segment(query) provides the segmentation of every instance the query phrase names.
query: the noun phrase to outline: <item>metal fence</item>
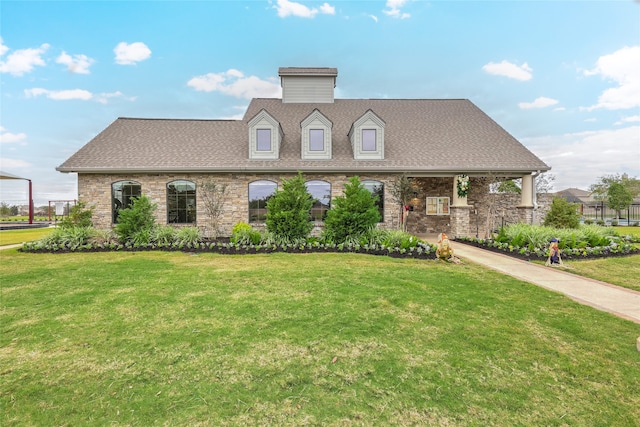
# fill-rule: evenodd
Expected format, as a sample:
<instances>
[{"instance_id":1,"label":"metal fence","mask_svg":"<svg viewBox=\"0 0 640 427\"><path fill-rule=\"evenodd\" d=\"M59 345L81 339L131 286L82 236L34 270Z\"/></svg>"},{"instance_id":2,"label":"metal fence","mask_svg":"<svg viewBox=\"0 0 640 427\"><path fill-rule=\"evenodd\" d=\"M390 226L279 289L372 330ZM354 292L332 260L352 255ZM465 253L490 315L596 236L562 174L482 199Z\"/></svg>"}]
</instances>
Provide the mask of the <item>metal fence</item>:
<instances>
[{"instance_id":1,"label":"metal fence","mask_svg":"<svg viewBox=\"0 0 640 427\"><path fill-rule=\"evenodd\" d=\"M605 201L595 205L580 205L580 212L584 220L603 221L606 223L610 223L614 220L618 221L618 225L632 225L635 223L640 222L640 204L631 205L628 209L617 211L608 207Z\"/></svg>"}]
</instances>

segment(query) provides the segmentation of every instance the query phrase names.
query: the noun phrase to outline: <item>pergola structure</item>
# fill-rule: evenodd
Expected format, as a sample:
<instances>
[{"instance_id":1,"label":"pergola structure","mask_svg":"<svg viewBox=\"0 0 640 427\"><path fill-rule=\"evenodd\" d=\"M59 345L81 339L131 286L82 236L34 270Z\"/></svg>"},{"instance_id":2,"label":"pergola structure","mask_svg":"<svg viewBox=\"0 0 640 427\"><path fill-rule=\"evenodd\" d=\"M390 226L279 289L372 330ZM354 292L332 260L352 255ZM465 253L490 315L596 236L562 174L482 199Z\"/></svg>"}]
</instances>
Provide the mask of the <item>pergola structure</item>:
<instances>
[{"instance_id":1,"label":"pergola structure","mask_svg":"<svg viewBox=\"0 0 640 427\"><path fill-rule=\"evenodd\" d=\"M3 179L12 180L24 180L28 181L29 195L29 224L33 224L34 209L32 193L32 183L31 179L25 178L20 177L0 170L0 179L5 180Z\"/></svg>"}]
</instances>

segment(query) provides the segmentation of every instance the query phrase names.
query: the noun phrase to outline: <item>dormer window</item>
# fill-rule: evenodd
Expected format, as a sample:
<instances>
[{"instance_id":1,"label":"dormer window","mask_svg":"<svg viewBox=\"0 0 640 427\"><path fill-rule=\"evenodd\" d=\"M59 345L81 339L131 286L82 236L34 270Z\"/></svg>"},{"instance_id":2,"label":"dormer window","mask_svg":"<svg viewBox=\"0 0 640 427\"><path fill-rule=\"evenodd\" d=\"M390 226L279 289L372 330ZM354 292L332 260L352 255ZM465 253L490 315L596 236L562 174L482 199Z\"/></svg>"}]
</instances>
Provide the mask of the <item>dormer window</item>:
<instances>
[{"instance_id":1,"label":"dormer window","mask_svg":"<svg viewBox=\"0 0 640 427\"><path fill-rule=\"evenodd\" d=\"M249 158L256 160L277 160L279 157L280 144L282 140L283 133L279 122L274 118L265 110L261 110L255 117L248 122L249 128Z\"/></svg>"},{"instance_id":2,"label":"dormer window","mask_svg":"<svg viewBox=\"0 0 640 427\"><path fill-rule=\"evenodd\" d=\"M376 139L376 129L362 129L362 151L367 151L371 152L371 151L375 152L377 148Z\"/></svg>"},{"instance_id":3,"label":"dormer window","mask_svg":"<svg viewBox=\"0 0 640 427\"><path fill-rule=\"evenodd\" d=\"M333 123L324 116L320 111L316 109L304 120L301 123L301 158L307 160L327 160L331 159L332 153L332 145L331 134Z\"/></svg>"},{"instance_id":4,"label":"dormer window","mask_svg":"<svg viewBox=\"0 0 640 427\"><path fill-rule=\"evenodd\" d=\"M350 139L355 160L384 160L384 134L385 122L372 111L369 110L354 122L348 135Z\"/></svg>"},{"instance_id":5,"label":"dormer window","mask_svg":"<svg viewBox=\"0 0 640 427\"><path fill-rule=\"evenodd\" d=\"M271 129L257 129L256 132L257 144L256 151L271 151Z\"/></svg>"}]
</instances>

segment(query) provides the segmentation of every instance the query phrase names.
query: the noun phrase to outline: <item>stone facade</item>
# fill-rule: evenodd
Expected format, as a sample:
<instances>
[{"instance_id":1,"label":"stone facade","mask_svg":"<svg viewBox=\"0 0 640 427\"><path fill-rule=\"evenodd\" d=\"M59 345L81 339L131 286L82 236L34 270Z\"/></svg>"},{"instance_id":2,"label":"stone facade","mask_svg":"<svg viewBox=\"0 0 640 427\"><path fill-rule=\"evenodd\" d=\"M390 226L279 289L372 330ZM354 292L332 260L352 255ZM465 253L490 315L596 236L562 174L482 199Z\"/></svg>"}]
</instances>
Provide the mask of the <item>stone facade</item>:
<instances>
[{"instance_id":1,"label":"stone facade","mask_svg":"<svg viewBox=\"0 0 640 427\"><path fill-rule=\"evenodd\" d=\"M448 215L426 215L426 197L452 197L454 177L428 177L412 179L417 192L410 202L411 210L407 217L407 232L418 235L433 234L444 232L453 236L486 236L489 212L493 212L495 230L499 225L520 222L539 222L550 205L550 197L538 199L540 209L517 209L521 197L516 194L490 194L482 179L471 179L471 188L468 198L468 206L452 206ZM97 228L106 229L112 227L112 202L111 185L117 181L128 180L139 182L143 193L157 204L156 219L158 224L167 224L166 187L169 182L176 180L188 180L198 184L211 179L220 185L227 184L227 191L219 226L221 235L228 236L236 222L248 222L248 187L250 182L261 180L270 180L278 183L280 189L282 180L292 178L295 174L135 174L131 175L107 174L78 174L78 189L79 199L94 207L93 223ZM399 227L402 207L393 202L389 191L391 183L399 176L386 174L359 175L360 180L375 180L384 183L384 219L380 227L395 229ZM331 183L331 199L343 195L344 185L351 175L335 174L304 174L306 180L321 180ZM208 236L210 231L208 217L200 194L196 191L196 225ZM323 224L317 222L312 234L317 235L321 232ZM264 224L251 223L257 228L263 228Z\"/></svg>"},{"instance_id":2,"label":"stone facade","mask_svg":"<svg viewBox=\"0 0 640 427\"><path fill-rule=\"evenodd\" d=\"M278 183L280 189L282 180L292 178L295 174L134 174L130 175L106 174L78 174L78 189L79 199L87 202L87 206L94 206L93 223L98 228L107 229L112 227L112 199L111 188L113 183L124 180L136 181L141 185L142 193L150 198L152 202L157 204L156 219L157 224L167 224L166 195L166 187L169 182L176 180L188 180L198 184L208 180L213 180L220 185L228 185L219 225L222 236L229 236L234 225L239 222L249 222L248 199L248 187L250 182L261 180L270 180ZM360 180L374 180L382 182L385 188L384 209L384 220L381 226L387 228L398 227L400 207L392 201L387 189L396 176L376 174L359 176ZM339 175L304 174L305 180L321 180L331 183L331 199L343 195L344 185L351 176ZM196 226L208 233L208 217L200 194L196 191ZM322 229L323 223L317 223L312 234L318 235ZM251 223L258 229L263 228L265 224Z\"/></svg>"}]
</instances>

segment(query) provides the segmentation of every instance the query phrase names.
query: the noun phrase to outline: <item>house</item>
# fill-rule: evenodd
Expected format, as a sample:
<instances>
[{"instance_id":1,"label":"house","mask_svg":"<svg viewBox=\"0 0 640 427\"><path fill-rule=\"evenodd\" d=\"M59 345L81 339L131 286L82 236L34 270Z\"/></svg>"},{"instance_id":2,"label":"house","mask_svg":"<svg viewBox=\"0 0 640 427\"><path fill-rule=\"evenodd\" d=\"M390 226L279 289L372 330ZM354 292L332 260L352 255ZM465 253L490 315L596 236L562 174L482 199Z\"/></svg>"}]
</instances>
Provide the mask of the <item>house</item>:
<instances>
[{"instance_id":1,"label":"house","mask_svg":"<svg viewBox=\"0 0 640 427\"><path fill-rule=\"evenodd\" d=\"M456 236L475 234L491 213L487 177L522 178L523 188L517 204L510 207L520 221L531 222L535 205L534 180L536 175L550 168L470 101L465 99L334 99L338 71L334 68L279 68L283 99L263 98L252 99L242 120L199 120L118 118L56 169L61 172L78 174L78 197L95 208L94 221L97 227L108 228L116 222L119 209L126 207L132 197L146 194L157 204L157 222L163 224L207 226L207 214L203 206L202 183L208 180L228 187L220 220L224 234L229 235L234 224L243 220L259 227L264 226L266 200L281 183L301 171L316 202L310 216L319 230L322 226L322 218L334 197L341 195L349 177L357 175L367 188L379 195L378 206L382 214L382 227L398 227L403 208L391 197L390 186L403 174L411 178L416 189L407 222L409 231L417 234L443 232ZM459 196L457 189L458 180L469 176L470 190L466 196Z\"/></svg>"}]
</instances>

